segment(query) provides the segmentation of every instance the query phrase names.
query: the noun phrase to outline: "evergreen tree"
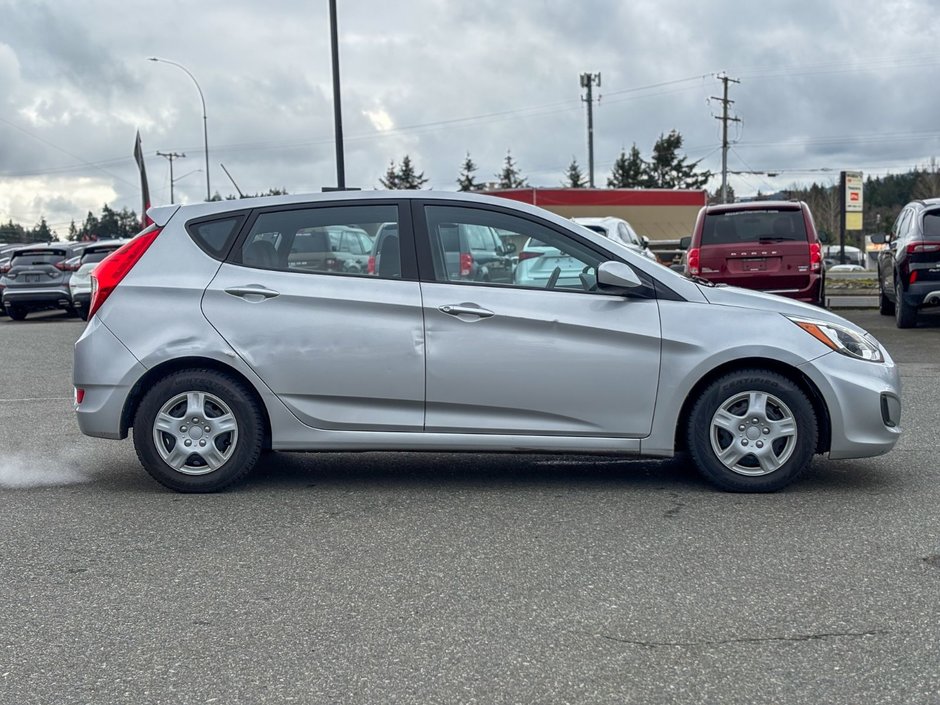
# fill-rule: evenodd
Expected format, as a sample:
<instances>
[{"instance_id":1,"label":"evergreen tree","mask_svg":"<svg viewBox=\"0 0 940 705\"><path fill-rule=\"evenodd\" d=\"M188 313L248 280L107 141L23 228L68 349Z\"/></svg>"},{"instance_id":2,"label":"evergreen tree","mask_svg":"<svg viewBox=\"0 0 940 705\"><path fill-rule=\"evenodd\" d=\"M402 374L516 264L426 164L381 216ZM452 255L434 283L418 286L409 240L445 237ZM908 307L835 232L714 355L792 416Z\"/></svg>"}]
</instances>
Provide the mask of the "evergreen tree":
<instances>
[{"instance_id":1,"label":"evergreen tree","mask_svg":"<svg viewBox=\"0 0 940 705\"><path fill-rule=\"evenodd\" d=\"M82 226L78 233L78 239L82 241L89 240L94 240L98 239L98 234L99 220L90 210L87 214Z\"/></svg>"},{"instance_id":2,"label":"evergreen tree","mask_svg":"<svg viewBox=\"0 0 940 705\"><path fill-rule=\"evenodd\" d=\"M122 230L117 213L106 204L102 206L101 216L98 222L98 228L97 235L99 240L114 239L122 236Z\"/></svg>"},{"instance_id":3,"label":"evergreen tree","mask_svg":"<svg viewBox=\"0 0 940 705\"><path fill-rule=\"evenodd\" d=\"M14 223L11 218L7 224L0 224L0 242L5 243L15 243L26 242L27 236L26 230L21 224Z\"/></svg>"},{"instance_id":4,"label":"evergreen tree","mask_svg":"<svg viewBox=\"0 0 940 705\"><path fill-rule=\"evenodd\" d=\"M422 188L428 181L424 176L423 172L417 173L411 161L410 157L406 154L402 161L401 167L398 173L398 189L414 190Z\"/></svg>"},{"instance_id":5,"label":"evergreen tree","mask_svg":"<svg viewBox=\"0 0 940 705\"><path fill-rule=\"evenodd\" d=\"M401 188L399 179L398 170L394 161L395 160L391 160L384 177L380 178L380 182L383 188L390 190L397 190Z\"/></svg>"},{"instance_id":6,"label":"evergreen tree","mask_svg":"<svg viewBox=\"0 0 940 705\"><path fill-rule=\"evenodd\" d=\"M78 241L79 237L79 232L75 224L74 218L72 219L69 226L67 237L67 241Z\"/></svg>"},{"instance_id":7,"label":"evergreen tree","mask_svg":"<svg viewBox=\"0 0 940 705\"><path fill-rule=\"evenodd\" d=\"M584 188L588 186L588 180L581 170L574 156L567 169L566 176L566 182L563 183L564 186L570 188Z\"/></svg>"},{"instance_id":8,"label":"evergreen tree","mask_svg":"<svg viewBox=\"0 0 940 705\"><path fill-rule=\"evenodd\" d=\"M712 175L710 171L696 172L698 161L687 164L685 156L678 156L682 146L682 136L675 130L671 130L668 135L661 135L654 146L651 161L647 164L645 186L649 188L682 189L694 189L701 188Z\"/></svg>"},{"instance_id":9,"label":"evergreen tree","mask_svg":"<svg viewBox=\"0 0 940 705\"><path fill-rule=\"evenodd\" d=\"M44 242L50 242L56 239L54 234L49 228L45 218L41 217L40 222L26 235L30 240L37 243Z\"/></svg>"},{"instance_id":10,"label":"evergreen tree","mask_svg":"<svg viewBox=\"0 0 940 705\"><path fill-rule=\"evenodd\" d=\"M622 148L620 155L615 162L610 176L607 181L607 187L612 188L640 188L644 183L647 166L634 142L628 155Z\"/></svg>"},{"instance_id":11,"label":"evergreen tree","mask_svg":"<svg viewBox=\"0 0 940 705\"><path fill-rule=\"evenodd\" d=\"M511 156L511 152L507 149L507 154L504 162L504 166L502 171L496 175L498 179L498 188L503 189L508 189L523 188L528 185L526 179L520 175L519 171Z\"/></svg>"},{"instance_id":12,"label":"evergreen tree","mask_svg":"<svg viewBox=\"0 0 940 705\"><path fill-rule=\"evenodd\" d=\"M476 182L473 175L478 168L471 158L468 151L465 160L461 166L461 170L457 182L459 191L478 191L483 188L483 184Z\"/></svg>"}]
</instances>

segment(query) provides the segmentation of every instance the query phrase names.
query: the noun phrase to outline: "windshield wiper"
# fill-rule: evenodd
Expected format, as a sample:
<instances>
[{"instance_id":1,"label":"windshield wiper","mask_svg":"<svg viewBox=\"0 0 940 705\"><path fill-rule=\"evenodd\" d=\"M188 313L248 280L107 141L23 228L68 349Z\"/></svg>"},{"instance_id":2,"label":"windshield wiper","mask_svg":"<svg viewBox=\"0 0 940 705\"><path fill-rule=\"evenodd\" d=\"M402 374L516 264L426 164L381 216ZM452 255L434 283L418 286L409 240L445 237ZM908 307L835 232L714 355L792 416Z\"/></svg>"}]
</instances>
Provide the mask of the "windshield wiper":
<instances>
[{"instance_id":1,"label":"windshield wiper","mask_svg":"<svg viewBox=\"0 0 940 705\"><path fill-rule=\"evenodd\" d=\"M725 284L711 281L699 276L695 275L685 275L694 282L698 284L712 288L716 288L720 286L725 286Z\"/></svg>"}]
</instances>

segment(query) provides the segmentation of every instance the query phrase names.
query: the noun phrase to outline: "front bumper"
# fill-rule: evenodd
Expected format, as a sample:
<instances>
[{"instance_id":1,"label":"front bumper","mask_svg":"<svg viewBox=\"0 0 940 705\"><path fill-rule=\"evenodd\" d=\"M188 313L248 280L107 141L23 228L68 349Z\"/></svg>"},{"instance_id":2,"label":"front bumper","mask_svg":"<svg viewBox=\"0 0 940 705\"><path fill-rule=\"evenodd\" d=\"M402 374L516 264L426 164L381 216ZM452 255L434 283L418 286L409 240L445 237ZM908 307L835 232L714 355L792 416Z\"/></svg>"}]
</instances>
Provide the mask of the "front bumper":
<instances>
[{"instance_id":1,"label":"front bumper","mask_svg":"<svg viewBox=\"0 0 940 705\"><path fill-rule=\"evenodd\" d=\"M831 427L831 438L829 457L836 459L871 457L886 453L892 449L900 437L901 403L901 383L898 368L883 349L885 363L875 363L854 359L836 352L831 352L799 367L815 384L822 394L829 411Z\"/></svg>"}]
</instances>

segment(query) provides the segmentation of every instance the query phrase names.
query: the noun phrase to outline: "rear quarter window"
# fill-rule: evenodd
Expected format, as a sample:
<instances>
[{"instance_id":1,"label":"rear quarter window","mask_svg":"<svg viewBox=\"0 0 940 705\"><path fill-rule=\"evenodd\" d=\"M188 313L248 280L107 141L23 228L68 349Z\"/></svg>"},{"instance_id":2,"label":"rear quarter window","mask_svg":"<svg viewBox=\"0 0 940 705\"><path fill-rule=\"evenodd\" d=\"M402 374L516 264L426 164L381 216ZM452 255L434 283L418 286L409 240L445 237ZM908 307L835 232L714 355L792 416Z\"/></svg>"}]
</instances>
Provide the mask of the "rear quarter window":
<instances>
[{"instance_id":1,"label":"rear quarter window","mask_svg":"<svg viewBox=\"0 0 940 705\"><path fill-rule=\"evenodd\" d=\"M929 211L924 214L923 223L923 227L924 237L927 239L940 239L940 211Z\"/></svg>"},{"instance_id":2,"label":"rear quarter window","mask_svg":"<svg viewBox=\"0 0 940 705\"><path fill-rule=\"evenodd\" d=\"M243 213L234 216L230 215L222 218L203 219L187 223L186 227L187 231L196 244L205 252L215 259L223 260L231 247L244 219Z\"/></svg>"}]
</instances>

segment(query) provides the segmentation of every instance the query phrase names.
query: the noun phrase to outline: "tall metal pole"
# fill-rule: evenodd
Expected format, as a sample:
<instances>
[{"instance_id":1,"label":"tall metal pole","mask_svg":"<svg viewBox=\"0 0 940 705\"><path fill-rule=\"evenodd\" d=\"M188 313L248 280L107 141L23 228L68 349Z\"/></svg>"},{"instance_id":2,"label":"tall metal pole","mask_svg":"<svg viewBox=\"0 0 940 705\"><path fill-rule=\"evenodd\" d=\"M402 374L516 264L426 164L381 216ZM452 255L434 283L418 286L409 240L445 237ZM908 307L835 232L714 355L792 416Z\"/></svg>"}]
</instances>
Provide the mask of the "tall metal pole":
<instances>
[{"instance_id":1,"label":"tall metal pole","mask_svg":"<svg viewBox=\"0 0 940 705\"><path fill-rule=\"evenodd\" d=\"M333 91L336 156L337 184L339 190L345 189L345 171L343 147L343 136L341 106L339 64L337 19L336 0L329 0L331 40L332 73Z\"/></svg>"},{"instance_id":2,"label":"tall metal pole","mask_svg":"<svg viewBox=\"0 0 940 705\"><path fill-rule=\"evenodd\" d=\"M729 82L740 83L739 80L729 78L727 75L723 74L717 77L723 82L723 97L719 98L714 96L712 98L721 102L723 107L722 116L715 118L722 121L722 169L721 174L722 178L720 196L721 203L727 203L727 155L729 147L728 134L728 122L740 122L740 118L728 116L729 106L735 102L728 99Z\"/></svg>"},{"instance_id":3,"label":"tall metal pole","mask_svg":"<svg viewBox=\"0 0 940 705\"><path fill-rule=\"evenodd\" d=\"M206 105L203 93L198 82L191 72L183 65L170 60L154 57L149 57L148 60L172 65L177 67L184 71L191 79L196 87L201 101L204 132L205 172L206 170L206 201L211 200L210 178L209 167L209 153L207 131L207 118Z\"/></svg>"},{"instance_id":4,"label":"tall metal pole","mask_svg":"<svg viewBox=\"0 0 940 705\"><path fill-rule=\"evenodd\" d=\"M593 85L601 86L601 77L600 73L595 74L585 73L581 73L580 78L581 86L586 89L586 97L582 97L582 101L586 102L587 106L588 167L589 187L593 189L595 185L594 176L594 159L593 136Z\"/></svg>"}]
</instances>

